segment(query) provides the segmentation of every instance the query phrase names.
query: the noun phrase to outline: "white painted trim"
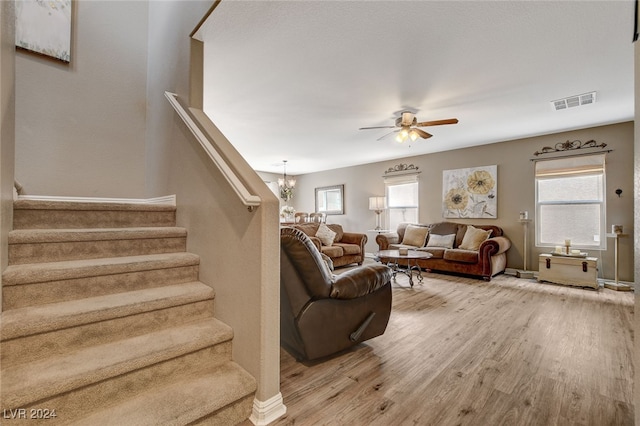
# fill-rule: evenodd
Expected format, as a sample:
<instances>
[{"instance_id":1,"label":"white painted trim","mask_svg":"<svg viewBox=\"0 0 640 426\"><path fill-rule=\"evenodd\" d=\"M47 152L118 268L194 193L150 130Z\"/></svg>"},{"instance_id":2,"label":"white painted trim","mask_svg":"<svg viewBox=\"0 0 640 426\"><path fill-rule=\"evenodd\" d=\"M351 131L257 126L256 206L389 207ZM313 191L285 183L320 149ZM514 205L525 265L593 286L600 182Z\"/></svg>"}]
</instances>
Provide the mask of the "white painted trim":
<instances>
[{"instance_id":1,"label":"white painted trim","mask_svg":"<svg viewBox=\"0 0 640 426\"><path fill-rule=\"evenodd\" d=\"M506 268L504 273L505 275L516 276L517 270L513 268ZM612 281L607 279L601 278L597 278L597 282L598 282L600 288L603 288L605 282ZM620 284L624 284L631 287L633 290L634 286L634 282L620 281L619 282ZM533 275L533 279L537 279L538 273L538 271L526 271Z\"/></svg>"},{"instance_id":2,"label":"white painted trim","mask_svg":"<svg viewBox=\"0 0 640 426\"><path fill-rule=\"evenodd\" d=\"M257 399L254 399L252 414L249 419L253 424L258 426L267 425L274 421L286 413L286 407L283 403L282 393L279 393L266 401L261 401Z\"/></svg>"},{"instance_id":3,"label":"white painted trim","mask_svg":"<svg viewBox=\"0 0 640 426\"><path fill-rule=\"evenodd\" d=\"M176 195L172 195L160 197L145 199L115 198L81 197L53 196L24 195L18 195L16 200L41 201L70 202L87 203L108 203L131 204L159 204L176 206Z\"/></svg>"},{"instance_id":4,"label":"white painted trim","mask_svg":"<svg viewBox=\"0 0 640 426\"><path fill-rule=\"evenodd\" d=\"M177 94L168 92L164 94L173 107L203 148L213 162L218 168L244 205L248 207L250 211L261 205L261 200L259 196L250 193L249 191L212 144L207 136L199 127L191 116L178 100Z\"/></svg>"}]
</instances>

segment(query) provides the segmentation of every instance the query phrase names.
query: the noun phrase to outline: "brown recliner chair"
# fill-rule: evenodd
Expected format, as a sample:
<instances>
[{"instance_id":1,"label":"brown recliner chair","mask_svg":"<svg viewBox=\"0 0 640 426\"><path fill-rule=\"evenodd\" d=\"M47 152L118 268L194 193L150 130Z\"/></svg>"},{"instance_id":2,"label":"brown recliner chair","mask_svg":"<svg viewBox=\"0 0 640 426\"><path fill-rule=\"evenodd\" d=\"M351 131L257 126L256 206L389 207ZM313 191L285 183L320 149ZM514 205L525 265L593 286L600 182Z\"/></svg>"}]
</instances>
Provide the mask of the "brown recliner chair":
<instances>
[{"instance_id":1,"label":"brown recliner chair","mask_svg":"<svg viewBox=\"0 0 640 426\"><path fill-rule=\"evenodd\" d=\"M336 353L351 346L380 335L384 333L390 316L392 299L391 286L392 271L387 266L379 264L358 267L338 275L334 275L329 264L306 234L295 228L283 227L281 233L281 345L299 360L312 360Z\"/></svg>"}]
</instances>

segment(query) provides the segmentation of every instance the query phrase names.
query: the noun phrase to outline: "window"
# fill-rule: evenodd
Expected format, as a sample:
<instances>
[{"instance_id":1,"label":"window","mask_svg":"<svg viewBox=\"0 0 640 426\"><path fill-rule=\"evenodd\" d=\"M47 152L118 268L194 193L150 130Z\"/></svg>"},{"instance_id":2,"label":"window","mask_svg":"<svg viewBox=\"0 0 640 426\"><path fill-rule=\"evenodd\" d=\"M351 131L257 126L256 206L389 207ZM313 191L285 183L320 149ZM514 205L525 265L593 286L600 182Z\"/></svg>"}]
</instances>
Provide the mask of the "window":
<instances>
[{"instance_id":1,"label":"window","mask_svg":"<svg viewBox=\"0 0 640 426\"><path fill-rule=\"evenodd\" d=\"M585 156L538 161L535 168L536 182L536 245L541 247L554 246L563 246L566 239L570 239L573 247L585 249L606 249L605 226L605 158L604 154Z\"/></svg>"},{"instance_id":2,"label":"window","mask_svg":"<svg viewBox=\"0 0 640 426\"><path fill-rule=\"evenodd\" d=\"M385 179L388 213L388 225L387 229L396 230L399 223L404 222L418 223L418 185L417 176L403 176L401 177L391 178Z\"/></svg>"}]
</instances>

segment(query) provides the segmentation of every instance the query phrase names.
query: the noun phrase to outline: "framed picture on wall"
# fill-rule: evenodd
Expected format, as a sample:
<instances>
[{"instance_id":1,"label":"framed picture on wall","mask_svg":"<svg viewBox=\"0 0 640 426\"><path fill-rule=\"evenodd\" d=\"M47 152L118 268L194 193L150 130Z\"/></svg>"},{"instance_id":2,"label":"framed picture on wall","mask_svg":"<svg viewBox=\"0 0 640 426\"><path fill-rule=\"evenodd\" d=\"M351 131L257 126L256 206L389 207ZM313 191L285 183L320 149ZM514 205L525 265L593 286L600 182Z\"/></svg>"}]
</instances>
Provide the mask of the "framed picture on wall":
<instances>
[{"instance_id":1,"label":"framed picture on wall","mask_svg":"<svg viewBox=\"0 0 640 426\"><path fill-rule=\"evenodd\" d=\"M443 170L443 202L442 206L443 218L484 218L497 219L497 165L450 170Z\"/></svg>"},{"instance_id":2,"label":"framed picture on wall","mask_svg":"<svg viewBox=\"0 0 640 426\"><path fill-rule=\"evenodd\" d=\"M15 23L16 47L42 55L48 56L64 62L69 63L71 54L71 18L72 0L15 0Z\"/></svg>"},{"instance_id":3,"label":"framed picture on wall","mask_svg":"<svg viewBox=\"0 0 640 426\"><path fill-rule=\"evenodd\" d=\"M344 214L344 184L331 186L315 188L315 198L316 204L315 208L316 212L325 213L328 215L339 215Z\"/></svg>"}]
</instances>

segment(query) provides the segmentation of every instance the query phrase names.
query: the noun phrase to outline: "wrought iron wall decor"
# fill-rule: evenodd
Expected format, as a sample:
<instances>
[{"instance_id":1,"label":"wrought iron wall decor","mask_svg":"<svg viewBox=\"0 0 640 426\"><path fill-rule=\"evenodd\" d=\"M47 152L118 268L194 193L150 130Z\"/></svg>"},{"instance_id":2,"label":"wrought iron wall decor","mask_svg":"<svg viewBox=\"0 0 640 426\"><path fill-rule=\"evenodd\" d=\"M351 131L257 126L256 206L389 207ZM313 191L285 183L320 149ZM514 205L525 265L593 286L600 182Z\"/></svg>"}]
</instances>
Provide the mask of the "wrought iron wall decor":
<instances>
[{"instance_id":1,"label":"wrought iron wall decor","mask_svg":"<svg viewBox=\"0 0 640 426\"><path fill-rule=\"evenodd\" d=\"M419 167L412 164L399 163L398 165L391 167L384 172L385 175L397 173L420 173L418 169L419 169Z\"/></svg>"},{"instance_id":2,"label":"wrought iron wall decor","mask_svg":"<svg viewBox=\"0 0 640 426\"><path fill-rule=\"evenodd\" d=\"M603 149L608 145L605 143L598 144L593 139L583 143L582 141L578 140L570 141L568 140L565 142L556 143L554 147L545 146L540 150L533 153L534 156L545 154L570 151L588 148L599 148Z\"/></svg>"}]
</instances>

